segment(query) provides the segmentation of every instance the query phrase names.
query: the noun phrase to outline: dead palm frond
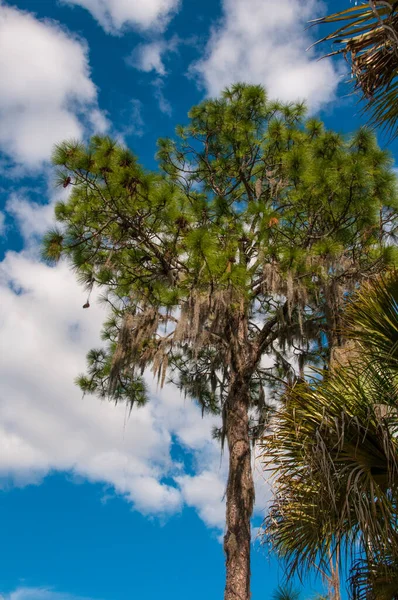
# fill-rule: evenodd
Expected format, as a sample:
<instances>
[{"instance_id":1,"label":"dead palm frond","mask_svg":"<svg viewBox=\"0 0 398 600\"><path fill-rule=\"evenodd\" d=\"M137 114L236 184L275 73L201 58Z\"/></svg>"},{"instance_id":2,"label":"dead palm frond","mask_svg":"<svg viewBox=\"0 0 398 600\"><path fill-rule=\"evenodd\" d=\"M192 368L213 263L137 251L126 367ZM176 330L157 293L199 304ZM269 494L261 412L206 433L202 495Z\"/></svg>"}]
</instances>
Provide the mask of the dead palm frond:
<instances>
[{"instance_id":1,"label":"dead palm frond","mask_svg":"<svg viewBox=\"0 0 398 600\"><path fill-rule=\"evenodd\" d=\"M398 3L394 0L370 0L362 2L343 11L314 20L313 24L340 24L337 29L323 38L319 42L332 41L337 49L326 56L341 54L350 62L352 75L355 81L355 88L360 90L366 102L365 109L371 113L370 121L374 125L380 125L386 128L392 136L397 136L398 106Z\"/></svg>"}]
</instances>

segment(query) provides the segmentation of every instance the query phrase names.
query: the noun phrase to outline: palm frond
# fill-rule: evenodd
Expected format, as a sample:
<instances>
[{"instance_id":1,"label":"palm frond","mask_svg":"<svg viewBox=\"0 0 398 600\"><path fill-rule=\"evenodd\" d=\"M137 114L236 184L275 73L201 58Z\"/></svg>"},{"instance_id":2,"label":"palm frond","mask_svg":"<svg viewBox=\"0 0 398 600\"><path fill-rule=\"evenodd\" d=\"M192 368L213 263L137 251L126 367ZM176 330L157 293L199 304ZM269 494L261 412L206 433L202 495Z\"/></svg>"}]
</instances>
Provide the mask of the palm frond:
<instances>
[{"instance_id":1,"label":"palm frond","mask_svg":"<svg viewBox=\"0 0 398 600\"><path fill-rule=\"evenodd\" d=\"M276 589L272 595L272 600L299 600L300 596L300 593L289 585L284 585L286 586L280 586Z\"/></svg>"},{"instance_id":2,"label":"palm frond","mask_svg":"<svg viewBox=\"0 0 398 600\"><path fill-rule=\"evenodd\" d=\"M361 352L368 356L372 363L376 360L383 363L383 367L388 366L394 370L398 368L398 278L393 274L368 284L365 284L355 298L354 302L349 306L346 317L346 324L349 329L348 334L350 338L360 343Z\"/></svg>"},{"instance_id":3,"label":"palm frond","mask_svg":"<svg viewBox=\"0 0 398 600\"><path fill-rule=\"evenodd\" d=\"M370 123L374 125L380 125L386 128L393 137L397 135L398 113L397 93L398 81L398 6L396 0L369 0L358 5L313 21L314 24L331 24L338 23L338 28L317 42L331 41L337 49L327 55L342 54L350 63L352 75L355 81L355 89L359 89L366 101L365 108L370 114Z\"/></svg>"},{"instance_id":4,"label":"palm frond","mask_svg":"<svg viewBox=\"0 0 398 600\"><path fill-rule=\"evenodd\" d=\"M398 561L397 512L398 490L398 376L397 346L398 330L398 281L394 275L362 289L350 307L346 318L347 332L358 346L345 364L328 373L321 373L311 382L301 382L290 390L275 415L271 428L262 441L265 467L272 472L275 494L265 525L266 536L280 556L286 560L288 573L309 571L314 565L327 570L331 555L339 558L342 547L354 556L360 551L380 569L387 563L386 550Z\"/></svg>"},{"instance_id":5,"label":"palm frond","mask_svg":"<svg viewBox=\"0 0 398 600\"><path fill-rule=\"evenodd\" d=\"M398 479L398 445L395 436L398 426L397 411L384 408L391 405L391 380L383 374L358 378L354 370L348 378L346 369L337 373L320 386L297 385L286 400L286 404L275 414L274 429L263 441L264 456L268 467L273 471L277 493L266 522L266 527L274 547L287 561L290 571L309 570L311 565L318 563L321 568L327 568L330 552L334 554L342 544L355 544L360 533L364 544L371 542L374 547L382 548L389 544L396 522L394 504L390 501Z\"/></svg>"},{"instance_id":6,"label":"palm frond","mask_svg":"<svg viewBox=\"0 0 398 600\"><path fill-rule=\"evenodd\" d=\"M351 570L350 577L350 584L352 596L354 600L398 600L398 558L387 551L380 561L368 557L362 558L355 562Z\"/></svg>"}]
</instances>

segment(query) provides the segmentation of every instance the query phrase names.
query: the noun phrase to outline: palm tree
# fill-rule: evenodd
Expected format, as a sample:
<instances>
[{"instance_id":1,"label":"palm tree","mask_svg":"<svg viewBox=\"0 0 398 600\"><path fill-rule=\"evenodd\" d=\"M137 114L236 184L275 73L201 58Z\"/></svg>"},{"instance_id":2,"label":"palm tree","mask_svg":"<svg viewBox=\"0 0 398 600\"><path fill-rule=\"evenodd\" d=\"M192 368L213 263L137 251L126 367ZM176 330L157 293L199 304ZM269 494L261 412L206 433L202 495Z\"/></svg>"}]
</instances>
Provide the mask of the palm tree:
<instances>
[{"instance_id":1,"label":"palm tree","mask_svg":"<svg viewBox=\"0 0 398 600\"><path fill-rule=\"evenodd\" d=\"M394 138L398 133L398 104L397 100L398 86L398 3L394 0L367 0L350 7L343 11L314 20L313 24L333 24L338 23L338 29L324 37L320 42L332 41L337 49L326 56L341 54L350 62L351 70L355 83L355 88L360 90L366 102L365 111L370 111L370 122L375 125L380 125L385 127Z\"/></svg>"},{"instance_id":2,"label":"palm tree","mask_svg":"<svg viewBox=\"0 0 398 600\"><path fill-rule=\"evenodd\" d=\"M327 373L316 373L313 380L298 384L288 393L284 403L276 413L270 430L263 440L263 454L266 467L272 472L275 494L265 525L266 535L279 555L286 560L288 574L298 571L303 573L315 566L329 577L333 577L331 561L338 564L342 557L351 555L353 566L350 580L354 597L360 600L394 600L398 598L398 578L396 574L398 562L398 436L398 280L396 276L364 287L348 310L346 335L352 340L344 352L334 357L334 367ZM336 582L334 598L338 598L338 587Z\"/></svg>"},{"instance_id":3,"label":"palm tree","mask_svg":"<svg viewBox=\"0 0 398 600\"><path fill-rule=\"evenodd\" d=\"M299 591L295 589L290 585L286 585L282 586L279 586L274 592L272 596L272 600L300 600L301 596ZM310 600L328 600L327 597L318 594Z\"/></svg>"}]
</instances>

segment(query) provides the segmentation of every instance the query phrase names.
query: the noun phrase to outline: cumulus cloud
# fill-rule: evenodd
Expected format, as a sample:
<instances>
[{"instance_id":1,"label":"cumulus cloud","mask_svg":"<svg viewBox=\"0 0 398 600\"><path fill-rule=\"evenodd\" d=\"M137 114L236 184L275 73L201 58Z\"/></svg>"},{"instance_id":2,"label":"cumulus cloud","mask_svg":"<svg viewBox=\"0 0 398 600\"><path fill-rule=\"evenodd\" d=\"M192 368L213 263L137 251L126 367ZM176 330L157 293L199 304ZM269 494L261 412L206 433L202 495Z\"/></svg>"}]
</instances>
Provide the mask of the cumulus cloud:
<instances>
[{"instance_id":1,"label":"cumulus cloud","mask_svg":"<svg viewBox=\"0 0 398 600\"><path fill-rule=\"evenodd\" d=\"M128 27L136 28L142 30L163 30L179 7L180 0L143 0L139 1L125 0L63 0L64 4L77 5L87 9L98 22L107 32L115 34Z\"/></svg>"},{"instance_id":2,"label":"cumulus cloud","mask_svg":"<svg viewBox=\"0 0 398 600\"><path fill-rule=\"evenodd\" d=\"M239 81L264 85L272 97L287 101L302 99L306 100L311 110L316 110L333 99L340 79L339 73L329 59L318 62L313 51L305 52L312 40L305 30L308 20L317 15L319 8L319 0L223 0L223 17L219 24L213 29L203 58L191 67L191 72L197 77L210 96L216 95L226 86Z\"/></svg>"},{"instance_id":3,"label":"cumulus cloud","mask_svg":"<svg viewBox=\"0 0 398 600\"><path fill-rule=\"evenodd\" d=\"M183 498L186 504L196 509L201 519L210 527L219 529L223 529L225 518L225 504L224 500L225 492L225 470L223 473L224 477L221 477L217 472L207 470L195 476L186 475L179 478L177 480L181 488Z\"/></svg>"},{"instance_id":4,"label":"cumulus cloud","mask_svg":"<svg viewBox=\"0 0 398 600\"><path fill-rule=\"evenodd\" d=\"M185 504L195 509L202 520L211 528L223 531L225 524L225 496L228 473L228 451L221 458L219 447L208 448L204 455L199 460L199 468L197 473L193 475L184 474L176 477L182 495L182 499ZM255 488L255 496L254 515L263 517L267 510L271 496L270 484L262 468L258 450L254 449L252 463Z\"/></svg>"},{"instance_id":5,"label":"cumulus cloud","mask_svg":"<svg viewBox=\"0 0 398 600\"><path fill-rule=\"evenodd\" d=\"M0 353L3 358L0 367L0 476L10 477L16 486L39 482L51 470L70 472L87 480L112 486L143 514L162 515L180 511L185 501L177 478L185 474L183 465L171 459L171 449L175 439L189 451L201 457L197 462L198 472L218 467L213 457L219 458L218 449L211 437L214 418L201 419L201 410L191 402L186 402L172 385L159 391L149 375L148 380L151 400L145 407L133 410L130 418L125 405L116 406L89 396L83 398L73 382L77 374L85 369L85 355L89 348L100 345L99 334L106 310L92 298L90 310L81 310L86 297L66 263L50 267L37 260L37 239L51 224L53 206L29 203L29 196L13 194L6 204L7 213L14 218L24 238L26 250L20 253L8 252L0 265L0 303L3 315L0 319Z\"/></svg>"},{"instance_id":6,"label":"cumulus cloud","mask_svg":"<svg viewBox=\"0 0 398 600\"><path fill-rule=\"evenodd\" d=\"M179 43L178 38L175 36L169 40L162 39L143 44L139 44L126 59L127 64L143 72L149 72L153 71L162 76L166 75L166 68L164 62L164 57L170 53L176 52Z\"/></svg>"},{"instance_id":7,"label":"cumulus cloud","mask_svg":"<svg viewBox=\"0 0 398 600\"><path fill-rule=\"evenodd\" d=\"M144 513L177 511L180 505L180 494L176 488L162 484L162 478L174 469L170 456L170 434L154 416L154 406L150 405L134 412L127 420L125 407L102 403L91 397L83 398L73 384L74 377L84 368L84 354L91 345L98 345L98 332L104 316L102 309L94 303L88 312L80 309L85 297L66 265L50 268L24 254L8 253L0 268L0 295L4 318L0 321L2 354L0 394L1 398L0 413L0 472L14 476L18 484L36 480L51 470L72 471L94 481L102 481L112 484L118 492L125 495Z\"/></svg>"},{"instance_id":8,"label":"cumulus cloud","mask_svg":"<svg viewBox=\"0 0 398 600\"><path fill-rule=\"evenodd\" d=\"M40 21L31 14L0 4L0 79L8 84L3 86L0 98L0 150L12 159L29 167L36 166L49 158L54 144L66 138L80 138L84 132L83 120L91 123L90 129L103 133L108 125L105 115L99 110L97 103L97 90L90 77L87 45L53 21Z\"/></svg>"},{"instance_id":9,"label":"cumulus cloud","mask_svg":"<svg viewBox=\"0 0 398 600\"><path fill-rule=\"evenodd\" d=\"M43 235L49 228L53 222L53 216L54 208L52 204L46 204L42 205L28 200L24 194L12 193L6 203L5 210L12 218L24 240L25 244L30 245L33 243L37 243L37 239Z\"/></svg>"}]
</instances>

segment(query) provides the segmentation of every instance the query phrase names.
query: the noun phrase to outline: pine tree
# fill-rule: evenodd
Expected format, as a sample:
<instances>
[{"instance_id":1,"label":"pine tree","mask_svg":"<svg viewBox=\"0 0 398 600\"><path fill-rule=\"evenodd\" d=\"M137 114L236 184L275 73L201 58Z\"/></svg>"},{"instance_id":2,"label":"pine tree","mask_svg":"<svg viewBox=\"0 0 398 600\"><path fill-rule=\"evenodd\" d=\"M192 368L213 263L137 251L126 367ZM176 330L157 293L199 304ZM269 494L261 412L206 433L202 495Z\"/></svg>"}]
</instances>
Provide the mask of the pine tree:
<instances>
[{"instance_id":1,"label":"pine tree","mask_svg":"<svg viewBox=\"0 0 398 600\"><path fill-rule=\"evenodd\" d=\"M332 348L340 343L337 331L343 300L361 280L372 278L395 258L388 244L395 231L396 184L389 155L379 149L372 134L362 129L347 141L315 119L305 119L304 105L271 103L261 87L238 84L225 91L220 99L206 101L191 109L189 125L177 129L177 139L159 141L160 172L152 173L141 168L132 153L108 138L94 137L88 145L64 143L55 150L53 161L59 168L60 185L73 187L69 199L55 208L59 227L45 237L45 257L50 261L65 256L88 289L100 286L111 309L103 333L107 347L88 353L88 373L77 380L84 392L140 405L147 399L143 373L150 368L162 386L168 377L207 411L221 415L219 436L230 452L224 548L226 555L226 600L250 600L250 520L255 502L250 448L267 420L266 390L277 389L280 381L295 378L294 362L301 377L307 362L327 361Z\"/></svg>"}]
</instances>

